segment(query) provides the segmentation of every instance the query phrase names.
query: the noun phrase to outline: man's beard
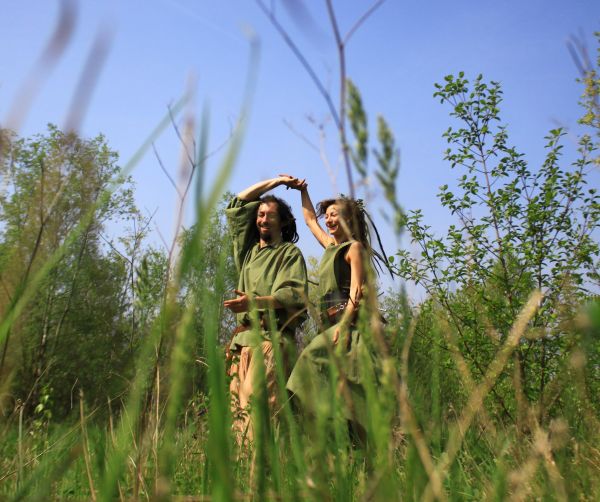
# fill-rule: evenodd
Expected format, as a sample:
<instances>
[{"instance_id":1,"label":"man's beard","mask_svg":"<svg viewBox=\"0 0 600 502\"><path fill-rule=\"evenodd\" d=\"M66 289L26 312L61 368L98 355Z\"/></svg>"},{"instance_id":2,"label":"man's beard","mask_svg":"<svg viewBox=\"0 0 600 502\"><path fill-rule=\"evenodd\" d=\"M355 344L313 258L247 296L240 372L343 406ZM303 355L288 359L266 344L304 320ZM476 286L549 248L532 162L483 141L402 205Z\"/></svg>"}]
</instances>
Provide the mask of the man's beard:
<instances>
[{"instance_id":1,"label":"man's beard","mask_svg":"<svg viewBox=\"0 0 600 502\"><path fill-rule=\"evenodd\" d=\"M270 243L273 239L271 231L267 229L259 229L259 233L261 240L267 243Z\"/></svg>"}]
</instances>

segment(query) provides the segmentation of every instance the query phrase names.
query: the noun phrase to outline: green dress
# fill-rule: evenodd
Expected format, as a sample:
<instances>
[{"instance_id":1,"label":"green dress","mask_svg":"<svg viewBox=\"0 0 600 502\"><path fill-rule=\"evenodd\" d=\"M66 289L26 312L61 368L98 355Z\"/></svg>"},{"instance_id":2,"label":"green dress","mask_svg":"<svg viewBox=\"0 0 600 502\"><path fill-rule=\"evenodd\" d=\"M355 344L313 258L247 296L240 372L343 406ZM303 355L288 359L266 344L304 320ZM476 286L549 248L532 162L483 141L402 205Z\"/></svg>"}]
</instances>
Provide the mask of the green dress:
<instances>
[{"instance_id":1,"label":"green dress","mask_svg":"<svg viewBox=\"0 0 600 502\"><path fill-rule=\"evenodd\" d=\"M366 430L367 416L366 395L364 383L366 378L377 381L376 362L363 337L355 328L351 328L349 345L342 342L345 334L341 333L339 342L334 346L332 341L337 324L329 325L325 315L322 316L326 329L315 337L301 353L287 383L287 387L300 401L303 408L311 414L325 414L331 417L332 411L331 404L337 399L343 403L343 413L348 420L359 424ZM326 249L319 268L319 282L320 308L322 315L327 308L349 299L350 283L350 267L345 258L352 241L336 245L330 245ZM333 357L337 359L336 367L340 370L338 382L332 381L331 368Z\"/></svg>"}]
</instances>

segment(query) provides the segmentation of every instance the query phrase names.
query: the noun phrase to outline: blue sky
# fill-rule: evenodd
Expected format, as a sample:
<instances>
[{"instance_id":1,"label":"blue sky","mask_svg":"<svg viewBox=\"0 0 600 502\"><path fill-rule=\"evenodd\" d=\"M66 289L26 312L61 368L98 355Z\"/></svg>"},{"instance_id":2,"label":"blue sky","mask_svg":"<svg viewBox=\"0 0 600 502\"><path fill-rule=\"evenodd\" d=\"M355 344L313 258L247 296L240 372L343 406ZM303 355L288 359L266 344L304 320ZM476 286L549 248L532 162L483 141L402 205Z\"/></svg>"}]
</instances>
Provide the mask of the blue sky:
<instances>
[{"instance_id":1,"label":"blue sky","mask_svg":"<svg viewBox=\"0 0 600 502\"><path fill-rule=\"evenodd\" d=\"M97 33L105 26L111 26L112 42L80 131L87 136L104 133L124 164L186 88L191 76L196 77L194 111L198 118L204 105L211 109L210 142L214 148L227 139L240 111L249 63L249 32L260 44L258 70L250 120L239 160L228 188L235 192L258 180L284 171L307 178L315 201L347 190L334 128L325 104L312 82L253 0L194 1L190 0L79 1L74 36L55 69L45 81L19 131L23 136L43 131L48 121L63 125L79 77ZM354 36L347 47L348 74L360 88L372 125L380 112L393 128L401 153L401 170L397 192L406 209L423 208L427 222L440 232L452 221L436 201L437 188L457 177L443 160L445 141L440 136L450 123L448 109L433 98L433 83L441 81L446 74L463 71L471 78L482 72L486 78L502 82L504 91L503 120L508 124L510 139L534 166L541 162L546 131L560 124L576 133L581 87L574 81L578 74L565 46L569 35L582 34L593 54L596 47L593 32L600 30L600 4L597 0L413 1L387 0ZM59 11L59 1L3 0L0 21L0 123L4 125L8 111L51 34ZM302 28L291 18L281 2L267 2L276 4L278 18L288 29L336 100L338 85L336 52L323 1L305 1L314 23ZM136 199L143 212L155 213L155 225L167 239L173 234L176 194L150 151L135 168ZM182 155L174 132L169 128L155 144L166 167L176 179ZM335 0L342 33L348 30L372 2ZM336 177L333 182L319 155L301 136L318 145L320 132L315 123L325 123L325 151ZM320 248L302 228L300 246L307 255L320 255ZM207 179L212 180L222 160L217 153L207 164ZM371 212L379 214L381 190L375 184L372 188ZM298 217L301 213L298 194L277 190L289 199ZM398 246L395 239L381 221L388 253ZM591 182L600 184L597 173Z\"/></svg>"}]
</instances>

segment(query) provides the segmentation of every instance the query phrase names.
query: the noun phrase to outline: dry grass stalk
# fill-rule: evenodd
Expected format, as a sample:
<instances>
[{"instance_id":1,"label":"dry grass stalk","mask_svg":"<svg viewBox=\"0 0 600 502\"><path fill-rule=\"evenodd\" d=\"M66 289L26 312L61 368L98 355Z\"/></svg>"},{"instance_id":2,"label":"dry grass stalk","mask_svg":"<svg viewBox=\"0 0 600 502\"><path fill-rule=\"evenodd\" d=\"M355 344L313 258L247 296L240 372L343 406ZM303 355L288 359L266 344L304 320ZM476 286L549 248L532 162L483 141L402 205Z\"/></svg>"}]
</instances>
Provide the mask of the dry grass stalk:
<instances>
[{"instance_id":1,"label":"dry grass stalk","mask_svg":"<svg viewBox=\"0 0 600 502\"><path fill-rule=\"evenodd\" d=\"M160 419L161 415L160 410L160 366L157 367L156 378L155 415L154 418L155 424L152 437L152 452L154 460L155 470L155 482L158 483L159 473L159 462L158 455L160 432ZM155 491L158 491L158 487L155 483Z\"/></svg>"},{"instance_id":2,"label":"dry grass stalk","mask_svg":"<svg viewBox=\"0 0 600 502\"><path fill-rule=\"evenodd\" d=\"M508 479L511 487L510 492L511 500L518 502L526 500L530 498L532 485L531 481L537 470L539 463L539 459L535 453L532 453L523 464L509 474Z\"/></svg>"},{"instance_id":3,"label":"dry grass stalk","mask_svg":"<svg viewBox=\"0 0 600 502\"><path fill-rule=\"evenodd\" d=\"M477 413L481 410L485 396L489 393L507 363L509 358L524 334L529 322L539 307L543 296L541 292L536 290L531 294L529 299L519 314L513 325L504 345L490 365L483 380L472 392L462 415L451 431L444 454L436 469L437 474L436 478L431 477L424 496L424 500L431 500L433 495L437 497L435 485L443 477L454 460L462 444L465 435Z\"/></svg>"},{"instance_id":4,"label":"dry grass stalk","mask_svg":"<svg viewBox=\"0 0 600 502\"><path fill-rule=\"evenodd\" d=\"M13 102L6 119L5 124L10 129L18 131L29 111L35 97L41 89L45 80L56 66L71 41L75 29L77 13L77 3L73 0L62 0L58 19L52 34L26 80L21 84L19 92Z\"/></svg>"},{"instance_id":5,"label":"dry grass stalk","mask_svg":"<svg viewBox=\"0 0 600 502\"><path fill-rule=\"evenodd\" d=\"M96 502L96 493L91 468L91 463L89 447L89 442L86 425L86 419L84 415L83 395L83 391L81 388L79 391L80 425L82 433L83 445L83 454L90 491L90 497L93 502Z\"/></svg>"},{"instance_id":6,"label":"dry grass stalk","mask_svg":"<svg viewBox=\"0 0 600 502\"><path fill-rule=\"evenodd\" d=\"M442 480L437 470L425 439L417 424L409 399L408 392L408 369L410 346L415 333L416 315L411 322L405 343L402 352L401 377L399 397L401 416L404 424L414 439L416 448L422 463L428 475L433 495L439 500L447 500L442 484Z\"/></svg>"},{"instance_id":7,"label":"dry grass stalk","mask_svg":"<svg viewBox=\"0 0 600 502\"><path fill-rule=\"evenodd\" d=\"M555 495L559 501L564 501L568 500L563 477L561 475L557 467L553 456L548 432L543 430L542 428L538 428L535 433L534 442L534 447L538 454L542 459L547 472L554 489Z\"/></svg>"},{"instance_id":8,"label":"dry grass stalk","mask_svg":"<svg viewBox=\"0 0 600 502\"><path fill-rule=\"evenodd\" d=\"M445 319L442 319L443 328L442 331L444 337L450 349L450 354L461 376L462 381L466 388L468 394L472 395L476 387L476 383L469 368L456 339L455 333ZM479 415L485 426L486 430L491 431L495 437L496 434L496 429L492 420L490 419L486 410L481 409Z\"/></svg>"}]
</instances>

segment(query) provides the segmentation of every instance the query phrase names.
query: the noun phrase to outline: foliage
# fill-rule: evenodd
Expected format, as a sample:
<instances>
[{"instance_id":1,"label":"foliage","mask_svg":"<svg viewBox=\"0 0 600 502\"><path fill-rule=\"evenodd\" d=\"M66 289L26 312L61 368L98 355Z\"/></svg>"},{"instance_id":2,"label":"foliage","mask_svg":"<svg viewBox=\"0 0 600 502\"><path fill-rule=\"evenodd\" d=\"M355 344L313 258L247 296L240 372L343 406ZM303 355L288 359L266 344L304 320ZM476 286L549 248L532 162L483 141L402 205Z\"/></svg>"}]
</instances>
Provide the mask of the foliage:
<instances>
[{"instance_id":1,"label":"foliage","mask_svg":"<svg viewBox=\"0 0 600 502\"><path fill-rule=\"evenodd\" d=\"M545 162L537 169L531 169L522 154L509 144L507 129L500 122L501 87L497 82L486 83L480 75L471 84L461 72L457 77L448 76L443 84L436 84L435 96L452 107L451 114L459 124L443 133L449 145L445 157L453 168L461 171L455 192L445 184L438 195L441 202L459 221L450 227L445 238L436 237L424 222L422 210L412 210L406 222L412 241L419 248L420 256L414 259L407 250L399 252L398 273L425 288L431 301L441 306L446 327L458 336L458 348L468 361L475 378L481 378L507 336L517 316L534 288L543 291L544 297L527 336L518 348L515 363L527 400L539 402L539 413L542 418L554 413L562 403L547 391L563 379L562 369L577 339L565 329L583 299L588 298L598 281L597 266L600 249L594 235L600 219L600 206L596 189L587 187L595 146L587 135L580 137L579 156L568 169L564 167L561 140L565 133L560 128L550 131L547 141ZM516 418L511 372L507 372L494 389L495 402L503 416Z\"/></svg>"},{"instance_id":2,"label":"foliage","mask_svg":"<svg viewBox=\"0 0 600 502\"><path fill-rule=\"evenodd\" d=\"M206 228L202 231L203 251L201 255L192 257L192 266L182 285L182 291L185 297L191 298L198 295L202 284L206 282L207 278L215 277L219 266L220 257L224 250L229 250L229 245L232 241L229 234L230 230L225 219L225 209L234 195L230 192L226 192L220 199L216 208L211 212ZM218 335L218 339L223 343L228 340L235 325L235 318L230 311L221 308L219 316L222 320ZM224 277L226 291L229 296L237 286L237 273L231 252L226 258ZM197 223L183 232L182 238L183 246L189 245L191 237L195 235ZM199 327L202 323L203 317L202 306L198 304L195 317ZM206 287L213 288L213 284L209 282Z\"/></svg>"},{"instance_id":3,"label":"foliage","mask_svg":"<svg viewBox=\"0 0 600 502\"><path fill-rule=\"evenodd\" d=\"M91 400L104 399L115 378L116 372L125 364L127 341L123 317L128 306L120 294L126 286L126 272L121 261L102 247L104 226L108 220L136 216L131 185L127 183L97 210L82 234L70 244L61 259L46 276L40 289L29 304L25 315L18 319L2 344L2 374L16 373L14 392L31 410L42 397L41 388L53 388L52 403L62 414L69 410L74 386L84 387ZM18 139L12 134L2 157L2 172L6 187L0 198L0 270L3 287L0 299L0 309L6 313L28 279L52 253L65 244L67 238L98 199L101 193L118 173L117 154L109 148L103 135L87 141L72 133L63 133L51 124L46 134L27 139Z\"/></svg>"},{"instance_id":4,"label":"foliage","mask_svg":"<svg viewBox=\"0 0 600 502\"><path fill-rule=\"evenodd\" d=\"M189 381L188 397L207 392L206 377L206 346L205 326L207 322L207 315L212 315L212 311L207 312L206 305L202 300L208 295L220 294L218 304L218 332L215 337L222 346L230 340L236 324L235 316L229 311L223 308L222 304L225 299L231 297L237 285L237 273L230 248L229 228L225 219L225 208L234 195L227 191L221 198L217 206L210 214L206 225L202 230L202 253L192 256L189 271L182 281L180 292L182 304L194 305L192 325L195 333L193 351L196 362L193 373ZM192 239L197 238L199 222L182 233L182 248L190 247ZM218 273L222 273L222 293L218 293L214 279Z\"/></svg>"},{"instance_id":5,"label":"foliage","mask_svg":"<svg viewBox=\"0 0 600 502\"><path fill-rule=\"evenodd\" d=\"M392 130L383 116L377 115L377 136L379 144L371 150L377 161L377 166L375 170L375 177L382 187L385 200L391 207L395 220L391 222L397 235L401 234L405 225L405 214L396 196L396 187L400 164L399 153ZM346 82L348 99L347 107L348 111L348 121L352 132L355 138L355 144L353 148L347 145L345 147L355 168L361 177L362 183L368 183L368 174L369 170L368 155L369 150L368 117L364 107L362 98L359 90L351 80L347 78ZM389 221L389 217L384 213L384 218Z\"/></svg>"},{"instance_id":6,"label":"foliage","mask_svg":"<svg viewBox=\"0 0 600 502\"><path fill-rule=\"evenodd\" d=\"M585 111L584 115L580 118L580 123L590 128L596 136L596 150L599 150L600 132L600 45L596 50L597 54L596 63L595 67L590 62L586 61L588 64L581 69L583 74L580 80L584 86L584 92L580 103ZM600 155L595 158L596 165L600 165ZM595 36L600 41L600 32L596 32ZM587 51L585 55L587 61Z\"/></svg>"},{"instance_id":7,"label":"foliage","mask_svg":"<svg viewBox=\"0 0 600 502\"><path fill-rule=\"evenodd\" d=\"M134 293L134 298L133 309L131 313L132 317L137 316L131 320L137 324L136 328L145 334L151 327L158 317L160 313L166 292L165 278L167 275L168 265L166 253L160 250L150 248L144 252L135 271L135 279L133 287Z\"/></svg>"}]
</instances>

